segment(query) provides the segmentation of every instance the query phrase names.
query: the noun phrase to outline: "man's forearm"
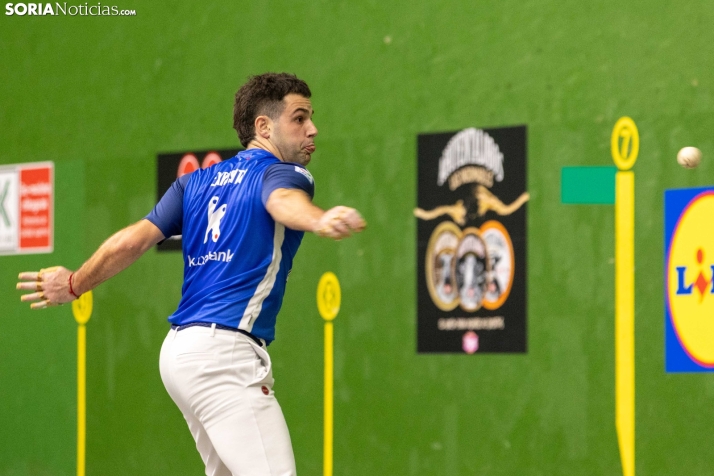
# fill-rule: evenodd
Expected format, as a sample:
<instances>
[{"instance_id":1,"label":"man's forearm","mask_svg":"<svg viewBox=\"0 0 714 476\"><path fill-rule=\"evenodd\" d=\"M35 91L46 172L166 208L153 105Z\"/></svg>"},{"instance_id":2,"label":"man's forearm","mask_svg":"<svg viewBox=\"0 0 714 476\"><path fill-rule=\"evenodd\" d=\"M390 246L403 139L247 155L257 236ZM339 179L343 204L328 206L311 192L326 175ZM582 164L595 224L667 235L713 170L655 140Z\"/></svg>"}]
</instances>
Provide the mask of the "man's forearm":
<instances>
[{"instance_id":1,"label":"man's forearm","mask_svg":"<svg viewBox=\"0 0 714 476\"><path fill-rule=\"evenodd\" d=\"M278 189L272 193L268 201L267 208L272 217L278 222L293 230L312 232L317 230L319 219L326 213L321 209L313 204L307 194L301 191L293 189Z\"/></svg>"},{"instance_id":2,"label":"man's forearm","mask_svg":"<svg viewBox=\"0 0 714 476\"><path fill-rule=\"evenodd\" d=\"M104 242L88 261L75 273L62 266L55 266L36 271L21 272L18 277L17 289L31 292L21 296L22 302L32 302L31 309L39 309L72 301L82 294L94 288L104 281L115 275L130 265L152 246L162 240L164 236L160 229L148 220L145 219L118 232Z\"/></svg>"},{"instance_id":3,"label":"man's forearm","mask_svg":"<svg viewBox=\"0 0 714 476\"><path fill-rule=\"evenodd\" d=\"M158 236L152 239L151 235L147 236L146 224L140 222L119 231L106 240L100 247L72 276L73 291L78 295L95 288L100 284L127 268L152 246L162 238Z\"/></svg>"},{"instance_id":4,"label":"man's forearm","mask_svg":"<svg viewBox=\"0 0 714 476\"><path fill-rule=\"evenodd\" d=\"M310 197L303 190L291 189L277 189L270 194L265 207L274 220L294 230L314 232L318 235L335 239L341 239L349 236L354 232L359 232L363 230L366 224L360 214L353 208L338 206L325 211L312 204Z\"/></svg>"}]
</instances>

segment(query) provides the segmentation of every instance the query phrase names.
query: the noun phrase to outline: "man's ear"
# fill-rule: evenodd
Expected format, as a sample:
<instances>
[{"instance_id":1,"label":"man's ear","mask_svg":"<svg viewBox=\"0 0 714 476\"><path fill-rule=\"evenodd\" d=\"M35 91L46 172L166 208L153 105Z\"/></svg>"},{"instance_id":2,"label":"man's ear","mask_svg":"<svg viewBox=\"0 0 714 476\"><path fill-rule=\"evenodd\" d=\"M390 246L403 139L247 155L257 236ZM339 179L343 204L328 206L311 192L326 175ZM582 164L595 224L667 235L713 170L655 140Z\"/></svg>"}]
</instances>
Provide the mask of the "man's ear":
<instances>
[{"instance_id":1,"label":"man's ear","mask_svg":"<svg viewBox=\"0 0 714 476\"><path fill-rule=\"evenodd\" d=\"M256 136L265 139L269 139L272 133L274 125L272 120L267 116L261 115L256 117L254 125L255 129Z\"/></svg>"}]
</instances>

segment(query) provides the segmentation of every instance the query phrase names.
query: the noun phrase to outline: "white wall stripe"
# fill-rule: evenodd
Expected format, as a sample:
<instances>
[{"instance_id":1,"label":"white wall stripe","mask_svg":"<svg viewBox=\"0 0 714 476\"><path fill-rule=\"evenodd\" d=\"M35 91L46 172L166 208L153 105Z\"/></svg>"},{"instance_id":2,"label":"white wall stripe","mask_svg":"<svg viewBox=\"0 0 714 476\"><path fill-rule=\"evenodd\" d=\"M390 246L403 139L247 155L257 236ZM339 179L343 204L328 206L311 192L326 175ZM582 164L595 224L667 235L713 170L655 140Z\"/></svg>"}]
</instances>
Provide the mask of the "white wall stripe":
<instances>
[{"instance_id":1,"label":"white wall stripe","mask_svg":"<svg viewBox=\"0 0 714 476\"><path fill-rule=\"evenodd\" d=\"M239 324L238 328L246 331L251 332L256 318L261 312L263 303L272 290L279 270L282 257L282 252L281 248L284 240L285 229L284 225L276 222L273 243L274 248L271 262L267 270L266 274L257 287L255 293L250 300L243 315Z\"/></svg>"}]
</instances>

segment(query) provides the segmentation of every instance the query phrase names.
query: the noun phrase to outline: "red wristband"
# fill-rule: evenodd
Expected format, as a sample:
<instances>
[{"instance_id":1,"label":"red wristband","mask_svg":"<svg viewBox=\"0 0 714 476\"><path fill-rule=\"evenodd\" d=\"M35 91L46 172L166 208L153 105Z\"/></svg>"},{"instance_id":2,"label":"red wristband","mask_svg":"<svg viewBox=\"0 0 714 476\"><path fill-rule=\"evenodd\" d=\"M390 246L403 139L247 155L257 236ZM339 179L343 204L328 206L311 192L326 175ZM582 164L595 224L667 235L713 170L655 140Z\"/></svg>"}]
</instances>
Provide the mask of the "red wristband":
<instances>
[{"instance_id":1,"label":"red wristband","mask_svg":"<svg viewBox=\"0 0 714 476\"><path fill-rule=\"evenodd\" d=\"M76 298L77 298L81 297L77 295L73 290L72 282L72 278L74 273L71 273L68 280L69 284L69 289L70 293Z\"/></svg>"}]
</instances>

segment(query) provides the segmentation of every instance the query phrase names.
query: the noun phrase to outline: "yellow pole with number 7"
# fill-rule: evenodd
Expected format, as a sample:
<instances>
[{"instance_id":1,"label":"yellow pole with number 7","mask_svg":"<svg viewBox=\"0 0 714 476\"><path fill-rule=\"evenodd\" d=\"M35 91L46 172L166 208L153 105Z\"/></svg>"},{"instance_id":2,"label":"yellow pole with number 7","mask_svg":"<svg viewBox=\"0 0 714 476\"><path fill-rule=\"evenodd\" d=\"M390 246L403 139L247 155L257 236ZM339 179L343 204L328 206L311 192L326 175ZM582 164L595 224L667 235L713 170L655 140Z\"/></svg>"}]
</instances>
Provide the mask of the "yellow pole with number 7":
<instances>
[{"instance_id":1,"label":"yellow pole with number 7","mask_svg":"<svg viewBox=\"0 0 714 476\"><path fill-rule=\"evenodd\" d=\"M333 321L339 312L341 300L341 291L338 279L333 272L325 272L318 283L317 296L318 311L325 322L325 332L324 341L325 345L324 368L324 441L323 470L324 476L333 476L333 418L334 354L334 338Z\"/></svg>"},{"instance_id":2,"label":"yellow pole with number 7","mask_svg":"<svg viewBox=\"0 0 714 476\"><path fill-rule=\"evenodd\" d=\"M619 170L616 175L615 220L615 355L616 427L622 467L624 476L635 476L635 291L634 268L635 210L635 180L632 168L636 161L639 150L639 137L638 130L633 120L628 117L622 117L616 123L611 138L611 153L615 164Z\"/></svg>"},{"instance_id":3,"label":"yellow pole with number 7","mask_svg":"<svg viewBox=\"0 0 714 476\"><path fill-rule=\"evenodd\" d=\"M75 319L78 324L77 371L77 476L85 476L86 470L86 325L91 316L93 308L93 299L92 292L88 291L72 302L72 311Z\"/></svg>"}]
</instances>

